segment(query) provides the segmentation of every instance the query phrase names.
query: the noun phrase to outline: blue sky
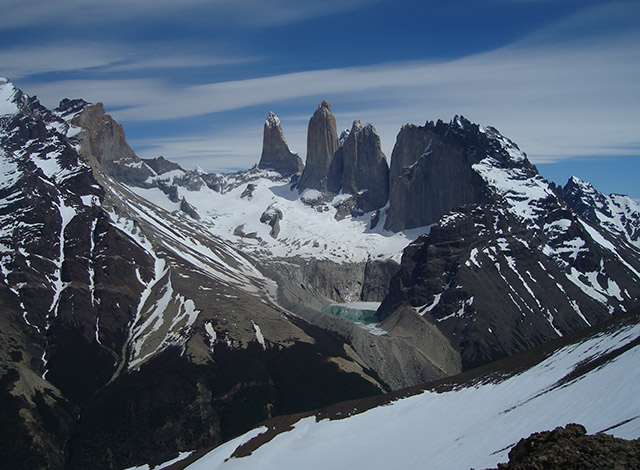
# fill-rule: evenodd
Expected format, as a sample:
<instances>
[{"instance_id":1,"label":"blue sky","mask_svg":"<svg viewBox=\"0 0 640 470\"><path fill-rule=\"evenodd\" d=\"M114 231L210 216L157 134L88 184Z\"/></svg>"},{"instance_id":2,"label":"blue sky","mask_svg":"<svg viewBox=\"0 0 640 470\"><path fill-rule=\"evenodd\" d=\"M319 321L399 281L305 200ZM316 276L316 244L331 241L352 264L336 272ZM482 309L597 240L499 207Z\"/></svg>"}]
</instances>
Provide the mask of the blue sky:
<instances>
[{"instance_id":1,"label":"blue sky","mask_svg":"<svg viewBox=\"0 0 640 470\"><path fill-rule=\"evenodd\" d=\"M495 127L521 147L545 177L563 185L571 174L592 182L598 190L640 196L640 1L539 0L450 0L445 2L397 0L308 1L304 0L110 0L0 0L0 73L51 108L66 97L104 103L108 112L124 125L129 143L141 157L164 156L190 169L197 165L210 172L249 168L259 160L264 119L273 110L280 117L290 148L305 158L307 121L322 98L330 101L340 128L350 127L353 119L374 123L380 135L388 159L401 125L450 118L458 113L482 125Z\"/></svg>"}]
</instances>

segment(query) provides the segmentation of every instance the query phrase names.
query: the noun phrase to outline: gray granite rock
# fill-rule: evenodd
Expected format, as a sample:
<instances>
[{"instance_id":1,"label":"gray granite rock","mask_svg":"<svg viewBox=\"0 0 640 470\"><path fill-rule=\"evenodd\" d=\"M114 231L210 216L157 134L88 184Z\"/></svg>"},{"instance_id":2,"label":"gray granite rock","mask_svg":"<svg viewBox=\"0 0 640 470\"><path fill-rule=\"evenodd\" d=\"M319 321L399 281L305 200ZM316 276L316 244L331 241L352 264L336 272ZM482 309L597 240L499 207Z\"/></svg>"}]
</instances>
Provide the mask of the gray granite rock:
<instances>
[{"instance_id":1,"label":"gray granite rock","mask_svg":"<svg viewBox=\"0 0 640 470\"><path fill-rule=\"evenodd\" d=\"M338 148L338 137L335 118L332 114L330 104L323 100L320 104L309 122L307 140L307 153L306 164L298 185L300 193L307 189L314 189L325 192L328 188L328 179L329 169L334 156Z\"/></svg>"},{"instance_id":2,"label":"gray granite rock","mask_svg":"<svg viewBox=\"0 0 640 470\"><path fill-rule=\"evenodd\" d=\"M263 145L261 158L258 167L262 169L268 169L277 171L284 175L290 175L302 172L304 167L301 158L296 154L290 151L284 136L279 118L271 111L265 122L263 137Z\"/></svg>"}]
</instances>

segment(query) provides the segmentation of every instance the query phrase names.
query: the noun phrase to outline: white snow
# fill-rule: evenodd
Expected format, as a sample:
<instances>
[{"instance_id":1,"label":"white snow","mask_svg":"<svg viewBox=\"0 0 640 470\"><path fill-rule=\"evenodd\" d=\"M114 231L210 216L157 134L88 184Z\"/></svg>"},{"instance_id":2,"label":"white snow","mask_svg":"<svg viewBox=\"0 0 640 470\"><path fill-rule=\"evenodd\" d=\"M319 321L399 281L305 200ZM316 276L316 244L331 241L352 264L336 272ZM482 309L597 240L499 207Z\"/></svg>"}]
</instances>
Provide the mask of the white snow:
<instances>
[{"instance_id":1,"label":"white snow","mask_svg":"<svg viewBox=\"0 0 640 470\"><path fill-rule=\"evenodd\" d=\"M14 103L15 98L16 90L12 83L4 77L0 77L0 116L9 115L17 113L19 110L15 102Z\"/></svg>"},{"instance_id":2,"label":"white snow","mask_svg":"<svg viewBox=\"0 0 640 470\"><path fill-rule=\"evenodd\" d=\"M375 229L369 229L372 212L356 218L348 217L339 221L335 219L336 209L330 202L320 210L303 203L302 198L317 199L321 194L315 190L306 190L301 197L296 189L291 190L287 181L276 180L271 172L258 172L255 178L226 189L224 193L216 192L204 185L197 191L189 191L182 187L178 187L178 198L186 197L190 204L194 206L201 217L200 228L231 243L258 258L293 257L327 259L339 262L361 262L370 259L394 259L399 262L403 248L420 235L429 232L430 227L422 227L395 234L384 230L384 213ZM133 188L129 189L153 203L171 212L179 210L179 204L173 203L158 189ZM270 236L271 226L260 222L261 215L271 206L281 211L284 217L279 221L280 231L276 240ZM252 198L240 197L249 183L255 185ZM245 234L255 234L255 238L242 237L235 234L241 225ZM227 183L233 182L235 177L227 176ZM343 197L339 196L331 202L339 203Z\"/></svg>"},{"instance_id":3,"label":"white snow","mask_svg":"<svg viewBox=\"0 0 640 470\"><path fill-rule=\"evenodd\" d=\"M479 268L481 268L481 266L477 258L478 253L478 249L474 247L471 251L468 259L465 263L466 267L471 267L472 264Z\"/></svg>"},{"instance_id":4,"label":"white snow","mask_svg":"<svg viewBox=\"0 0 640 470\"><path fill-rule=\"evenodd\" d=\"M158 352L170 345L184 345L191 327L194 323L200 311L196 310L193 301L174 291L171 281L170 271L161 269L162 263L158 263L160 269L155 273L161 272L161 276L156 278L155 282L151 282L145 291L146 297L142 309L138 313L131 329L131 338L130 342L132 350L130 359L129 368L134 369ZM158 289L161 296L152 304L149 304L148 299L153 291Z\"/></svg>"},{"instance_id":5,"label":"white snow","mask_svg":"<svg viewBox=\"0 0 640 470\"><path fill-rule=\"evenodd\" d=\"M322 193L320 191L313 189L307 189L300 195L300 199L305 202L312 203L318 200L322 197Z\"/></svg>"},{"instance_id":6,"label":"white snow","mask_svg":"<svg viewBox=\"0 0 640 470\"><path fill-rule=\"evenodd\" d=\"M543 210L540 206L543 200L555 196L548 183L538 174L532 175L522 168L503 168L500 163L494 157L487 157L471 167L509 204L511 213L522 219L534 219L541 214Z\"/></svg>"},{"instance_id":7,"label":"white snow","mask_svg":"<svg viewBox=\"0 0 640 470\"><path fill-rule=\"evenodd\" d=\"M582 423L590 434L607 429L610 434L629 439L640 437L640 369L636 366L640 358L640 348L636 347L583 376L560 385L559 381L583 361L595 358L624 345L640 335L640 326L631 326L612 334L596 336L581 344L567 346L539 365L498 383L483 383L442 393L426 392L340 420L305 418L297 422L292 430L280 434L244 458L231 458L234 448L266 428L256 429L214 450L187 468L191 470L240 469L254 468L286 470L290 469L365 468L370 470L396 468L409 469L461 469L495 467L497 463L506 461L508 451L521 438L538 431L547 430L573 422Z\"/></svg>"},{"instance_id":8,"label":"white snow","mask_svg":"<svg viewBox=\"0 0 640 470\"><path fill-rule=\"evenodd\" d=\"M615 194L605 195L599 192L589 183L583 181L576 177L571 177L571 182L580 188L582 199L585 204L594 208L596 216L600 225L605 227L609 230L621 235L631 244L640 249L640 211L640 202L627 196Z\"/></svg>"},{"instance_id":9,"label":"white snow","mask_svg":"<svg viewBox=\"0 0 640 470\"><path fill-rule=\"evenodd\" d=\"M264 337L261 331L259 326L255 323L254 323L252 319L252 324L255 331L256 339L265 351L266 349L266 345Z\"/></svg>"},{"instance_id":10,"label":"white snow","mask_svg":"<svg viewBox=\"0 0 640 470\"><path fill-rule=\"evenodd\" d=\"M211 353L213 354L214 350L214 345L217 339L217 335L215 330L211 322L208 322L204 324L205 330L209 338L209 344L210 344L209 348Z\"/></svg>"},{"instance_id":11,"label":"white snow","mask_svg":"<svg viewBox=\"0 0 640 470\"><path fill-rule=\"evenodd\" d=\"M430 304L421 306L416 309L419 314L423 315L428 312L432 311L438 304L440 300L443 293L444 292L442 292L435 295L433 300Z\"/></svg>"},{"instance_id":12,"label":"white snow","mask_svg":"<svg viewBox=\"0 0 640 470\"><path fill-rule=\"evenodd\" d=\"M615 254L619 261L633 273L637 279L640 279L640 273L623 258L617 251L615 247L612 243L605 239L603 235L584 221L580 220L580 222L585 229L587 231L594 241L607 250Z\"/></svg>"},{"instance_id":13,"label":"white snow","mask_svg":"<svg viewBox=\"0 0 640 470\"><path fill-rule=\"evenodd\" d=\"M188 452L183 452L179 453L179 456L169 461L163 463L156 466L151 467L146 464L141 466L135 467L131 467L125 470L163 470L168 468L175 463L179 462L184 459L190 456L194 452L192 451Z\"/></svg>"}]
</instances>

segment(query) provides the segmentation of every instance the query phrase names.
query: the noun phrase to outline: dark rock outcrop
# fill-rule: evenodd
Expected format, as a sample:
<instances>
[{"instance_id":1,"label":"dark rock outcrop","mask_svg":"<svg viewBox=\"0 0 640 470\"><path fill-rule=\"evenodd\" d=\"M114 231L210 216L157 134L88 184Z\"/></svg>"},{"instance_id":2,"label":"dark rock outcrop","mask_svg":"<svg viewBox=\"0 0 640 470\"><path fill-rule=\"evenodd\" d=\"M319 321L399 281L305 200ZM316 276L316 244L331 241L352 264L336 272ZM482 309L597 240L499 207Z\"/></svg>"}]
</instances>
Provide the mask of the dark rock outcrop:
<instances>
[{"instance_id":1,"label":"dark rock outcrop","mask_svg":"<svg viewBox=\"0 0 640 470\"><path fill-rule=\"evenodd\" d=\"M483 190L485 185L470 166L486 156L491 142L479 131L479 127L460 117L456 117L451 123L437 122L429 122L424 126L406 125L401 129L392 153L390 173L390 185L389 208L385 225L386 229L394 232L435 223L439 218L450 210L461 205L486 201Z\"/></svg>"},{"instance_id":2,"label":"dark rock outcrop","mask_svg":"<svg viewBox=\"0 0 640 470\"><path fill-rule=\"evenodd\" d=\"M569 424L564 427L558 427L553 430L535 433L525 439L521 439L509 453L509 462L505 464L498 464L498 470L567 470L600 469L630 470L640 468L640 439L630 440L621 439L602 433L594 435L587 435L584 426L577 424Z\"/></svg>"},{"instance_id":3,"label":"dark rock outcrop","mask_svg":"<svg viewBox=\"0 0 640 470\"><path fill-rule=\"evenodd\" d=\"M166 159L162 156L158 156L160 157L146 159L142 159L142 161L159 175L161 175L170 171L179 170L183 169L177 164Z\"/></svg>"},{"instance_id":4,"label":"dark rock outcrop","mask_svg":"<svg viewBox=\"0 0 640 470\"><path fill-rule=\"evenodd\" d=\"M344 141L340 154L342 166L341 170L340 187L343 193L351 194L356 196L356 204L361 211L366 212L383 207L387 202L389 195L389 167L381 147L380 139L374 127L369 123L364 126L359 121L355 121L350 132Z\"/></svg>"},{"instance_id":5,"label":"dark rock outcrop","mask_svg":"<svg viewBox=\"0 0 640 470\"><path fill-rule=\"evenodd\" d=\"M269 225L271 228L270 236L276 240L280 232L280 226L279 222L283 217L283 212L272 205L270 205L260 217L260 222Z\"/></svg>"},{"instance_id":6,"label":"dark rock outcrop","mask_svg":"<svg viewBox=\"0 0 640 470\"><path fill-rule=\"evenodd\" d=\"M180 202L180 210L188 215L195 220L200 220L200 217L195 207L190 204L185 197L182 197L181 201Z\"/></svg>"},{"instance_id":7,"label":"dark rock outcrop","mask_svg":"<svg viewBox=\"0 0 640 470\"><path fill-rule=\"evenodd\" d=\"M271 111L265 122L263 137L263 145L261 158L258 167L261 169L275 170L286 176L302 172L304 167L301 159L298 155L291 152L284 137L279 118Z\"/></svg>"},{"instance_id":8,"label":"dark rock outcrop","mask_svg":"<svg viewBox=\"0 0 640 470\"><path fill-rule=\"evenodd\" d=\"M244 190L241 195L241 198L245 198L245 197L250 199L253 197L253 193L255 190L257 186L253 183L249 183Z\"/></svg>"},{"instance_id":9,"label":"dark rock outcrop","mask_svg":"<svg viewBox=\"0 0 640 470\"><path fill-rule=\"evenodd\" d=\"M307 189L314 189L325 192L328 188L328 181L329 169L335 153L338 148L338 137L335 118L332 114L330 104L323 100L320 104L309 122L307 140L307 151L306 164L298 185L299 192L301 193Z\"/></svg>"}]
</instances>

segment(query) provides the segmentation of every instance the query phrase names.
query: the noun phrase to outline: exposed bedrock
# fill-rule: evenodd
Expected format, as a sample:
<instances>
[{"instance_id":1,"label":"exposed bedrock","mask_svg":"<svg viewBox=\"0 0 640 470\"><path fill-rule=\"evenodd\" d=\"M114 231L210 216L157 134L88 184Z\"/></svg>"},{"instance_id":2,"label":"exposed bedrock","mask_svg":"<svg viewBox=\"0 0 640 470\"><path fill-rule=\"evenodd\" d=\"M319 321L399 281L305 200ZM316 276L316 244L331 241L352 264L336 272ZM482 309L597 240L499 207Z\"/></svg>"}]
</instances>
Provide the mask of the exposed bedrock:
<instances>
[{"instance_id":1,"label":"exposed bedrock","mask_svg":"<svg viewBox=\"0 0 640 470\"><path fill-rule=\"evenodd\" d=\"M269 169L277 171L284 175L290 175L302 172L304 167L301 158L296 154L291 152L285 139L279 118L271 111L265 122L263 137L263 145L261 157L258 167L262 169Z\"/></svg>"},{"instance_id":2,"label":"exposed bedrock","mask_svg":"<svg viewBox=\"0 0 640 470\"><path fill-rule=\"evenodd\" d=\"M450 210L461 205L485 202L484 190L485 184L471 166L485 156L483 149L486 145L481 138L471 139L478 134L476 126L461 118L448 124L439 121L435 124L429 122L425 126L405 125L398 134L391 158L389 208L385 225L386 229L394 232L435 223L444 214ZM467 126L476 128L475 132L465 130Z\"/></svg>"},{"instance_id":3,"label":"exposed bedrock","mask_svg":"<svg viewBox=\"0 0 640 470\"><path fill-rule=\"evenodd\" d=\"M331 111L331 107L329 103L323 100L318 107L309 122L307 138L307 149L306 164L298 185L299 190L301 193L307 189L314 189L325 192L328 188L328 179L329 169L335 153L338 148L338 137L335 118Z\"/></svg>"},{"instance_id":4,"label":"exposed bedrock","mask_svg":"<svg viewBox=\"0 0 640 470\"><path fill-rule=\"evenodd\" d=\"M364 126L358 121L354 121L351 131L345 139L343 145L336 154L332 163L329 179L329 190L338 193L351 194L356 196L356 204L361 211L368 212L382 207L387 203L389 195L389 167L385 156L381 148L380 138L373 126L369 123Z\"/></svg>"}]
</instances>

